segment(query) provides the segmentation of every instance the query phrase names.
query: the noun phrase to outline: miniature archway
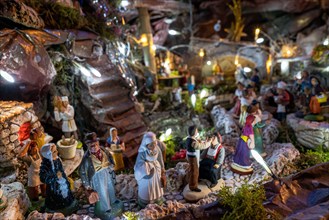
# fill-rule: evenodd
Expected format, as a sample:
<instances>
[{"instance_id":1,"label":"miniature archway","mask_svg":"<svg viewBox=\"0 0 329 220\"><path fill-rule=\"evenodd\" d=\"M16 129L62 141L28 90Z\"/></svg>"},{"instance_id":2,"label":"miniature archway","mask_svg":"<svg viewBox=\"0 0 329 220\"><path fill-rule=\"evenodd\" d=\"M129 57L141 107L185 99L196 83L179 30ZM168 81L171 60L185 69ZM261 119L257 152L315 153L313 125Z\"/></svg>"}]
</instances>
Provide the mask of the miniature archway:
<instances>
[{"instance_id":1,"label":"miniature archway","mask_svg":"<svg viewBox=\"0 0 329 220\"><path fill-rule=\"evenodd\" d=\"M202 68L202 75L205 77L210 76L216 74L216 70L217 72L219 67L219 71L221 71L225 78L228 77L234 77L234 72L235 74L236 68L235 62L236 56L234 55L222 55L224 56L219 56L205 62L204 66ZM240 56L239 56L237 61L243 67L248 67L252 69L256 67L256 63L251 60L247 58Z\"/></svg>"}]
</instances>

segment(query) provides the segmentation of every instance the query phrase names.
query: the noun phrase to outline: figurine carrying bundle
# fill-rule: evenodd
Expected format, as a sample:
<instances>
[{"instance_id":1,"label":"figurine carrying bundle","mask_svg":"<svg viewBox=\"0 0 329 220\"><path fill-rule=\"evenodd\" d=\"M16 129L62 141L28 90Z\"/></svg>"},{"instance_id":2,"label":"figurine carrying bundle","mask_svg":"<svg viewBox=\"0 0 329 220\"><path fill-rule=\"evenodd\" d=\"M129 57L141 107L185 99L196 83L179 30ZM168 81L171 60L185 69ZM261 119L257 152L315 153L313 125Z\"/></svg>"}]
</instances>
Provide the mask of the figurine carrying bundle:
<instances>
[{"instance_id":1,"label":"figurine carrying bundle","mask_svg":"<svg viewBox=\"0 0 329 220\"><path fill-rule=\"evenodd\" d=\"M70 137L72 133L77 140L78 140L77 127L74 118L74 108L69 103L68 97L64 96L60 98L56 95L54 98L54 114L55 120L59 122L60 120L62 123L62 131L66 137Z\"/></svg>"}]
</instances>

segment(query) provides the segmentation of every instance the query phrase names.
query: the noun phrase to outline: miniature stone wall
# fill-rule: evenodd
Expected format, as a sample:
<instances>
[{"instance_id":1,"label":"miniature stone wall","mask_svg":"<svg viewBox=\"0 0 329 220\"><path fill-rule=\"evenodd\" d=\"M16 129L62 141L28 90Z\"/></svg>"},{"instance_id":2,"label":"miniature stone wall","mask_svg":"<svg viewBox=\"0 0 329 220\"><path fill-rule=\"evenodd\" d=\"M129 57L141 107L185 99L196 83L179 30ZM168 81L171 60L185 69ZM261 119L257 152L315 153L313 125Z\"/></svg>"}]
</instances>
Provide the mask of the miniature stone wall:
<instances>
[{"instance_id":1,"label":"miniature stone wall","mask_svg":"<svg viewBox=\"0 0 329 220\"><path fill-rule=\"evenodd\" d=\"M228 113L225 109L218 105L212 109L211 113L211 117L214 123L215 128L217 129L222 136L223 140L224 143L235 146L236 143L241 133L240 129L238 125L233 118L231 114Z\"/></svg>"},{"instance_id":2,"label":"miniature stone wall","mask_svg":"<svg viewBox=\"0 0 329 220\"><path fill-rule=\"evenodd\" d=\"M314 149L319 146L323 146L324 148L329 149L329 124L328 122L324 122L308 121L298 118L293 114L289 114L287 117L287 123L294 131L298 142L303 146L309 148Z\"/></svg>"},{"instance_id":3,"label":"miniature stone wall","mask_svg":"<svg viewBox=\"0 0 329 220\"><path fill-rule=\"evenodd\" d=\"M9 183L13 182L17 179L24 184L27 178L26 173L26 169L24 166L23 162L18 159L17 156L21 149L20 143L18 139L19 135L18 134L21 125L27 122L30 122L32 128L37 128L41 127L41 124L33 109L33 104L13 101L0 101L0 183Z\"/></svg>"}]
</instances>

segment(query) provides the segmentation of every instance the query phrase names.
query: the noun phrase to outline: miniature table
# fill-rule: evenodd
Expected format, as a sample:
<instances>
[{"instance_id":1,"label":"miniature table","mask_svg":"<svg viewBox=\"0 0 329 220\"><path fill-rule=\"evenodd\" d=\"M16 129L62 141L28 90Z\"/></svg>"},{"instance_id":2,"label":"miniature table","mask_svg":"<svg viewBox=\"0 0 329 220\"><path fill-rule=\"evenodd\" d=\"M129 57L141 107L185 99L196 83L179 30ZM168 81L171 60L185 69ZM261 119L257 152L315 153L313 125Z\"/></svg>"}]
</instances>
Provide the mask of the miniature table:
<instances>
[{"instance_id":1,"label":"miniature table","mask_svg":"<svg viewBox=\"0 0 329 220\"><path fill-rule=\"evenodd\" d=\"M76 156L72 159L62 159L62 165L63 163L64 170L67 176L71 175L74 171L74 170L78 168L82 160L84 153L83 149L76 149Z\"/></svg>"}]
</instances>

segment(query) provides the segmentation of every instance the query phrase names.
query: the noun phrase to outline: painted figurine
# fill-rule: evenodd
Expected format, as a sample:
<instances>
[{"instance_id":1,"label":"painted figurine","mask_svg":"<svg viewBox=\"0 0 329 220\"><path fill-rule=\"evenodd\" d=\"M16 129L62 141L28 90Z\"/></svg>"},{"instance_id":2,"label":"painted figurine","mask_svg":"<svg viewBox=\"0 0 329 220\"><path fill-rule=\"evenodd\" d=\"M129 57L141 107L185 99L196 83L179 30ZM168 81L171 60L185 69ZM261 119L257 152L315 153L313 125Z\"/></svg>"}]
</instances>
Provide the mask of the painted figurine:
<instances>
[{"instance_id":1,"label":"painted figurine","mask_svg":"<svg viewBox=\"0 0 329 220\"><path fill-rule=\"evenodd\" d=\"M61 160L58 156L58 152L55 144L51 143L44 145L41 149L42 161L40 171L40 181L46 184L46 196L45 200L46 212L60 212L65 215L69 215L73 212L77 210L78 206L77 202L74 198L72 193L70 189L70 185L63 168Z\"/></svg>"},{"instance_id":2,"label":"painted figurine","mask_svg":"<svg viewBox=\"0 0 329 220\"><path fill-rule=\"evenodd\" d=\"M188 128L188 136L186 140L187 156L188 161L189 165L189 190L197 192L201 192L201 189L198 188L199 170L200 149L205 149L209 147L210 143L211 140L206 140L205 142L198 139L197 138L199 135L197 127L193 125Z\"/></svg>"},{"instance_id":3,"label":"painted figurine","mask_svg":"<svg viewBox=\"0 0 329 220\"><path fill-rule=\"evenodd\" d=\"M260 109L259 103L257 100L253 100L251 104L248 108L248 113L253 115L258 118L257 119L258 122L253 125L253 129L255 142L255 150L263 157L265 157L267 155L264 149L263 139L262 134L262 128L266 125L263 121L262 123L262 112Z\"/></svg>"},{"instance_id":4,"label":"painted figurine","mask_svg":"<svg viewBox=\"0 0 329 220\"><path fill-rule=\"evenodd\" d=\"M212 140L209 148L203 151L201 155L201 159L199 171L200 174L199 179L203 178L209 180L211 183L210 187L212 188L213 187L217 185L218 181L221 177L222 173L222 167L225 157L225 149L222 145L222 138L220 134L216 132L211 137Z\"/></svg>"},{"instance_id":5,"label":"painted figurine","mask_svg":"<svg viewBox=\"0 0 329 220\"><path fill-rule=\"evenodd\" d=\"M285 82L280 81L277 85L277 93L278 95L274 97L275 102L278 104L276 115L276 118L280 121L285 121L286 117L286 107L289 103L290 102L290 98L289 94L286 90L286 86L287 86Z\"/></svg>"},{"instance_id":6,"label":"painted figurine","mask_svg":"<svg viewBox=\"0 0 329 220\"><path fill-rule=\"evenodd\" d=\"M38 142L32 141L30 143L26 145L22 152L20 153L20 157L26 159L29 164L28 171L27 169L28 181L28 195L30 199L30 200L37 201L39 200L39 187L41 190L41 194L45 197L46 184L41 183L39 174L41 165L42 159L41 155L39 153L39 149L37 143Z\"/></svg>"},{"instance_id":7,"label":"painted figurine","mask_svg":"<svg viewBox=\"0 0 329 220\"><path fill-rule=\"evenodd\" d=\"M135 178L138 184L138 202L140 207L144 207L150 203L161 203L163 195L163 190L166 186L166 182L165 173L162 155L161 151L157 143L156 137L154 133L150 132L144 134L142 142L139 150L134 169L135 174Z\"/></svg>"},{"instance_id":8,"label":"painted figurine","mask_svg":"<svg viewBox=\"0 0 329 220\"><path fill-rule=\"evenodd\" d=\"M229 111L236 117L238 117L240 116L241 108L241 99L243 95L244 87L243 83L241 82L237 82L237 89L235 91L234 97L231 101L235 103L234 107Z\"/></svg>"},{"instance_id":9,"label":"painted figurine","mask_svg":"<svg viewBox=\"0 0 329 220\"><path fill-rule=\"evenodd\" d=\"M238 173L242 175L251 174L253 171L252 164L250 158L250 150L255 148L255 142L253 129L253 125L258 122L256 117L253 115L248 115L246 119L246 122L236 148L235 154L233 159L233 163L231 165L232 171Z\"/></svg>"},{"instance_id":10,"label":"painted figurine","mask_svg":"<svg viewBox=\"0 0 329 220\"><path fill-rule=\"evenodd\" d=\"M56 102L59 103L56 107L55 105L54 112L55 120L58 121L62 121L62 131L67 138L68 138L73 134L76 140L78 140L77 127L74 118L74 110L73 106L70 105L68 101L68 97L67 96L63 96L60 101Z\"/></svg>"},{"instance_id":11,"label":"painted figurine","mask_svg":"<svg viewBox=\"0 0 329 220\"><path fill-rule=\"evenodd\" d=\"M252 99L247 90L246 88L242 93L242 97L240 98L241 106L240 114L239 119L239 123L242 128L244 126L247 115L247 109L248 107L251 103Z\"/></svg>"},{"instance_id":12,"label":"painted figurine","mask_svg":"<svg viewBox=\"0 0 329 220\"><path fill-rule=\"evenodd\" d=\"M117 129L113 127L110 130L110 137L107 139L106 144L106 149L109 151L113 158L115 166L114 165L114 170L116 171L124 169L123 153L125 150L125 143L121 141L118 135Z\"/></svg>"},{"instance_id":13,"label":"painted figurine","mask_svg":"<svg viewBox=\"0 0 329 220\"><path fill-rule=\"evenodd\" d=\"M93 132L86 135L85 142L88 148L82 160L80 167L80 174L82 182L84 186L89 194L89 198L88 199L91 204L96 203L95 208L95 215L100 218L105 220L112 219L116 216L120 215L122 211L122 202L118 200L115 195L115 185L116 177L115 173L113 169L113 161L108 156L105 151L101 149L96 133Z\"/></svg>"}]
</instances>

